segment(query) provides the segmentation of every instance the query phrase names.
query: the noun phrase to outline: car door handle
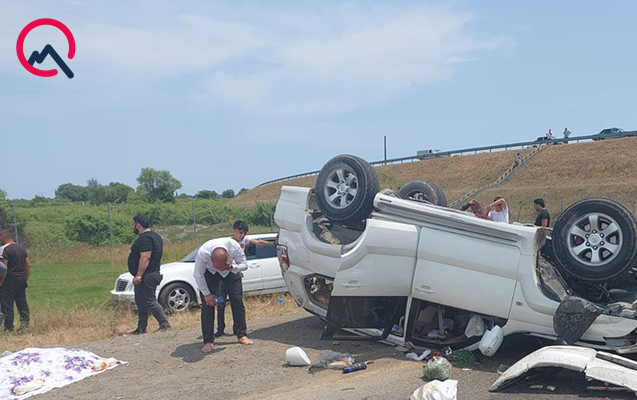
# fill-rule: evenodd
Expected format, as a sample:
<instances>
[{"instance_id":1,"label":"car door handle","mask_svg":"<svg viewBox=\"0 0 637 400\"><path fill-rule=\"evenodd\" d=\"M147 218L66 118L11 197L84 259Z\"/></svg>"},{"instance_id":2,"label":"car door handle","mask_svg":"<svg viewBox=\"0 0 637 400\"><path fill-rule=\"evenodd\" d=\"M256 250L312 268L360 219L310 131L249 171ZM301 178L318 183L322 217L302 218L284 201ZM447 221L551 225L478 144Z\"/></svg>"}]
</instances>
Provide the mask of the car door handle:
<instances>
[{"instance_id":1,"label":"car door handle","mask_svg":"<svg viewBox=\"0 0 637 400\"><path fill-rule=\"evenodd\" d=\"M355 289L363 286L363 284L358 281L349 281L351 282L343 283L341 286L348 289Z\"/></svg>"},{"instance_id":2,"label":"car door handle","mask_svg":"<svg viewBox=\"0 0 637 400\"><path fill-rule=\"evenodd\" d=\"M430 287L425 285L421 285L421 286L416 287L416 291L426 294L433 294L436 292Z\"/></svg>"},{"instance_id":3,"label":"car door handle","mask_svg":"<svg viewBox=\"0 0 637 400\"><path fill-rule=\"evenodd\" d=\"M260 265L257 263L250 263L252 264L248 264L249 268L250 268L254 269L259 267Z\"/></svg>"}]
</instances>

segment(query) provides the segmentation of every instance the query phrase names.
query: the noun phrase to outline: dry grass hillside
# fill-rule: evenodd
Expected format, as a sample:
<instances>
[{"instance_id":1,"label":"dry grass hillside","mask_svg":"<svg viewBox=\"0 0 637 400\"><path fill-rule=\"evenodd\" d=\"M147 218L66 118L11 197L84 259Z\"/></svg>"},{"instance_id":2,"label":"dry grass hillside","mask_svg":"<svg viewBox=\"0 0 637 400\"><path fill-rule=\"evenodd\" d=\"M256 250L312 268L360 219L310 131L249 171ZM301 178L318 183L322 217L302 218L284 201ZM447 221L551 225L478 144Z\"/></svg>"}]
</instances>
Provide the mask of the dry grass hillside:
<instances>
[{"instance_id":1,"label":"dry grass hillside","mask_svg":"<svg viewBox=\"0 0 637 400\"><path fill-rule=\"evenodd\" d=\"M506 183L499 187L479 193L476 197L483 204L492 200L494 196L503 196L508 201L510 212L517 221L528 222L534 219L532 204L533 198L542 197L547 203L547 207L555 217L566 207L581 198L606 197L616 199L634 212L637 193L637 138L625 138L615 140L548 146L515 172ZM525 149L473 155L450 157L379 167L377 171L382 188L398 189L411 180L426 179L436 182L445 192L450 203L472 190L495 180L512 164L515 153L527 154L531 150ZM255 188L231 201L233 205L250 207L258 202L277 202L282 185L313 187L316 176L285 181Z\"/></svg>"}]
</instances>

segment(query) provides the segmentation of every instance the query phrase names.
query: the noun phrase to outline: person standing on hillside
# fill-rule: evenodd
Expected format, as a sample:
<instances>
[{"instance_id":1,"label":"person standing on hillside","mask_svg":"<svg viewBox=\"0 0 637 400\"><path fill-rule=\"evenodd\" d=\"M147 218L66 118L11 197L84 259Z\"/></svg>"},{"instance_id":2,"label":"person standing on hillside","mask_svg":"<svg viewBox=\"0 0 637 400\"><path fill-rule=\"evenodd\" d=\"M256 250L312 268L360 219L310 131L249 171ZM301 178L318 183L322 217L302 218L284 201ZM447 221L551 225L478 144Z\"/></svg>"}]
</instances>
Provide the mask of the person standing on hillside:
<instances>
[{"instance_id":1,"label":"person standing on hillside","mask_svg":"<svg viewBox=\"0 0 637 400\"><path fill-rule=\"evenodd\" d=\"M514 168L517 168L521 163L521 157L519 152L515 155L514 162Z\"/></svg>"},{"instance_id":2,"label":"person standing on hillside","mask_svg":"<svg viewBox=\"0 0 637 400\"><path fill-rule=\"evenodd\" d=\"M24 330L28 328L30 319L30 312L26 295L26 290L28 286L28 280L30 273L30 263L26 249L19 244L15 243L12 234L10 230L0 231L0 245L3 249L0 253L0 261L7 270L3 273L0 269L0 301L2 312L4 315L4 329L7 331L13 331L14 327L14 302L17 307L21 323L20 330Z\"/></svg>"},{"instance_id":3,"label":"person standing on hillside","mask_svg":"<svg viewBox=\"0 0 637 400\"><path fill-rule=\"evenodd\" d=\"M199 249L195 261L195 266L193 276L197 284L202 300L201 323L204 345L201 351L207 353L214 350L214 328L215 308L217 304L217 294L220 283L223 285L230 299L234 322L233 329L240 344L250 345L254 342L247 337L247 330L241 273L248 268L246 257L239 243L234 238L220 238L207 241Z\"/></svg>"},{"instance_id":4,"label":"person standing on hillside","mask_svg":"<svg viewBox=\"0 0 637 400\"><path fill-rule=\"evenodd\" d=\"M507 205L505 199L502 197L495 197L494 202L490 204L485 207L485 211L488 215L491 220L498 222L509 223L509 214Z\"/></svg>"},{"instance_id":5,"label":"person standing on hillside","mask_svg":"<svg viewBox=\"0 0 637 400\"><path fill-rule=\"evenodd\" d=\"M245 255L245 248L251 244L265 246L273 246L276 244L270 241L255 239L246 236L249 229L247 224L244 221L238 220L233 224L232 237L240 246ZM225 329L225 311L227 294L222 281L219 285L216 295L224 298L224 302L217 303L217 331L213 336L218 337L224 335Z\"/></svg>"},{"instance_id":6,"label":"person standing on hillside","mask_svg":"<svg viewBox=\"0 0 637 400\"><path fill-rule=\"evenodd\" d=\"M543 199L538 198L533 201L534 208L537 213L537 216L534 225L542 227L549 227L550 223L550 215L548 211L545 207L545 203Z\"/></svg>"},{"instance_id":7,"label":"person standing on hillside","mask_svg":"<svg viewBox=\"0 0 637 400\"><path fill-rule=\"evenodd\" d=\"M563 133L564 139L568 139L571 133L566 126Z\"/></svg>"},{"instance_id":8,"label":"person standing on hillside","mask_svg":"<svg viewBox=\"0 0 637 400\"><path fill-rule=\"evenodd\" d=\"M128 270L134 277L133 281L134 285L135 301L138 311L138 326L130 334L137 335L146 333L149 313L153 315L159 324L159 330L166 330L171 328L162 306L158 302L156 296L156 290L162 279L160 268L163 249L163 239L155 232L150 230L150 223L145 215L137 215L132 220L133 231L138 237L132 246L128 259Z\"/></svg>"}]
</instances>

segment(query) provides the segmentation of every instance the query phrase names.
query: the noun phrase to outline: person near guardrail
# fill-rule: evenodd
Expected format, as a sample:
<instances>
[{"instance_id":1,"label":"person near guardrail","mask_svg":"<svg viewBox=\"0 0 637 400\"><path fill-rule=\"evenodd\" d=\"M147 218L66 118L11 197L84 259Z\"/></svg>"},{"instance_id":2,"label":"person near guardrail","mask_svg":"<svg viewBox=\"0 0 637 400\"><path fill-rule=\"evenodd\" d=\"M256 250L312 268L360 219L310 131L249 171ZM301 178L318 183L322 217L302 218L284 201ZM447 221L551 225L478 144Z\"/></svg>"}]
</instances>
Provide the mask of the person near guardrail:
<instances>
[{"instance_id":1,"label":"person near guardrail","mask_svg":"<svg viewBox=\"0 0 637 400\"><path fill-rule=\"evenodd\" d=\"M568 129L566 126L563 133L564 139L568 139L571 134L571 133ZM567 143L566 141L565 143Z\"/></svg>"},{"instance_id":2,"label":"person near guardrail","mask_svg":"<svg viewBox=\"0 0 637 400\"><path fill-rule=\"evenodd\" d=\"M550 223L550 213L546 210L544 201L542 198L538 198L533 201L533 205L536 212L537 212L537 216L534 225L542 227L549 227Z\"/></svg>"},{"instance_id":3,"label":"person near guardrail","mask_svg":"<svg viewBox=\"0 0 637 400\"><path fill-rule=\"evenodd\" d=\"M476 217L484 219L490 219L489 216L484 213L482 205L476 200L475 199L471 199L468 203L464 204L460 209L462 211L466 211L468 208Z\"/></svg>"},{"instance_id":4,"label":"person near guardrail","mask_svg":"<svg viewBox=\"0 0 637 400\"><path fill-rule=\"evenodd\" d=\"M239 243L241 249L245 252L246 247L251 244L266 246L274 246L275 242L250 238L251 237L246 236L249 229L248 225L244 221L238 220L233 225L232 238ZM226 301L217 304L217 331L213 336L218 337L224 335L225 327L225 311ZM217 296L223 296L225 301L227 298L227 294L223 282L221 280L218 290Z\"/></svg>"},{"instance_id":5,"label":"person near guardrail","mask_svg":"<svg viewBox=\"0 0 637 400\"><path fill-rule=\"evenodd\" d=\"M519 152L515 155L514 162L514 168L517 168L521 163L521 157Z\"/></svg>"},{"instance_id":6,"label":"person near guardrail","mask_svg":"<svg viewBox=\"0 0 637 400\"><path fill-rule=\"evenodd\" d=\"M509 213L506 201L503 197L495 197L494 202L490 204L485 207L485 211L491 220L504 223L509 223Z\"/></svg>"}]
</instances>

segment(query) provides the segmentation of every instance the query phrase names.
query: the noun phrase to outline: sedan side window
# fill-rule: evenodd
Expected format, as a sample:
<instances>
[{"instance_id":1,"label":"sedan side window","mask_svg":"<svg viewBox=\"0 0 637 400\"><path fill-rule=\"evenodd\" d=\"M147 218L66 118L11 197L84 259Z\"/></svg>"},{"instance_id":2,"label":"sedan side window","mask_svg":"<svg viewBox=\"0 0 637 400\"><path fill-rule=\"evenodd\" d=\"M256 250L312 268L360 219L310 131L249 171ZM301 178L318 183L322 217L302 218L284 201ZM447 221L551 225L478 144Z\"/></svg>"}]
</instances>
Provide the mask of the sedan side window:
<instances>
[{"instance_id":1,"label":"sedan side window","mask_svg":"<svg viewBox=\"0 0 637 400\"><path fill-rule=\"evenodd\" d=\"M257 259L257 246L253 244L249 244L249 245L245 247L244 252L246 256L246 259L249 260Z\"/></svg>"},{"instance_id":2,"label":"sedan side window","mask_svg":"<svg viewBox=\"0 0 637 400\"><path fill-rule=\"evenodd\" d=\"M276 246L265 246L257 245L256 248L256 254L259 259L273 258L277 257Z\"/></svg>"}]
</instances>

